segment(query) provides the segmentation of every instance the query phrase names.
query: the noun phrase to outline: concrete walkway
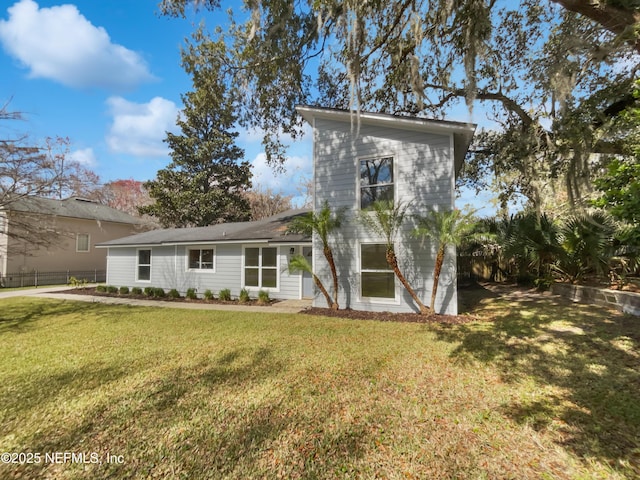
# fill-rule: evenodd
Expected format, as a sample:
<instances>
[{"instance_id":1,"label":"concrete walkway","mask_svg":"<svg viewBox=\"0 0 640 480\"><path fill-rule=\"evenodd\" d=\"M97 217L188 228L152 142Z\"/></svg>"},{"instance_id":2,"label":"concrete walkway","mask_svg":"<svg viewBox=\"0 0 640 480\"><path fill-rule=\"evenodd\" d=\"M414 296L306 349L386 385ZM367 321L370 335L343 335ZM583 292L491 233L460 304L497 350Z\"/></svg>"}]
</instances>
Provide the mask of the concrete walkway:
<instances>
[{"instance_id":1,"label":"concrete walkway","mask_svg":"<svg viewBox=\"0 0 640 480\"><path fill-rule=\"evenodd\" d=\"M238 304L234 305L192 302L173 302L169 301L137 299L125 297L115 297L88 295L82 295L64 292L71 289L67 286L60 287L44 287L6 292L0 291L0 299L24 296L31 296L56 299L60 300L81 301L97 303L123 305L157 307L198 310L242 311L247 312L276 313L297 313L311 307L311 300L285 300L269 306L247 305Z\"/></svg>"}]
</instances>

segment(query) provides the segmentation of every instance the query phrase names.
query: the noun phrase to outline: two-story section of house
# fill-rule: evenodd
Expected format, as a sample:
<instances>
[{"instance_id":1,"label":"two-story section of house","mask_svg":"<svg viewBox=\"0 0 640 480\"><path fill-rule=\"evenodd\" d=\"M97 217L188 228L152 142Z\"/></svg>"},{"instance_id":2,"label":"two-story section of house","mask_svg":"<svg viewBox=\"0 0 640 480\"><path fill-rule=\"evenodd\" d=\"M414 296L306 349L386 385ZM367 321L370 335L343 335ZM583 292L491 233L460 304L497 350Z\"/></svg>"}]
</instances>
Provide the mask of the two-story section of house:
<instances>
[{"instance_id":1,"label":"two-story section of house","mask_svg":"<svg viewBox=\"0 0 640 480\"><path fill-rule=\"evenodd\" d=\"M297 111L313 127L313 183L314 209L320 209L325 201L336 211L344 209L346 217L342 227L331 238L339 276L339 303L341 307L362 310L402 312L419 311L417 306L387 264L385 256L386 248L384 238L374 235L364 227L360 219L375 200L383 200L407 207L405 221L394 243L400 268L418 295L427 305L431 295L436 248L434 243L411 236L418 217L431 209L454 209L456 175L462 165L475 129L473 124L363 112L357 113L334 109L300 106ZM456 262L455 249L451 248L446 257L440 278L436 308L437 313L457 314ZM313 261L315 273L327 284L331 284L331 276L318 239L313 238ZM324 299L316 297L313 305L323 306Z\"/></svg>"}]
</instances>

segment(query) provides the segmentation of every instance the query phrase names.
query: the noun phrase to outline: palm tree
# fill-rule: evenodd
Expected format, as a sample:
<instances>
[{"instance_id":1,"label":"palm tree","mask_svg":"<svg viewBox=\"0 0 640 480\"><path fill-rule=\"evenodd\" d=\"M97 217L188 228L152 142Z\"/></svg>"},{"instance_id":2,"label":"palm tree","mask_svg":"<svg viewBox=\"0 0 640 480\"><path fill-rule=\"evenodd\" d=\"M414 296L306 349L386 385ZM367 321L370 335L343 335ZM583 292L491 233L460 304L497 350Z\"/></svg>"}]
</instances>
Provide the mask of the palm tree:
<instances>
[{"instance_id":1,"label":"palm tree","mask_svg":"<svg viewBox=\"0 0 640 480\"><path fill-rule=\"evenodd\" d=\"M524 268L528 271L535 271L539 280L549 276L552 265L563 253L560 243L560 230L556 222L546 214L538 215L534 212L519 214L515 217L515 228L507 242L505 250L507 255L525 262Z\"/></svg>"},{"instance_id":2,"label":"palm tree","mask_svg":"<svg viewBox=\"0 0 640 480\"><path fill-rule=\"evenodd\" d=\"M604 274L609 265L609 261L615 255L614 239L616 231L616 225L610 216L602 212L594 212L574 215L565 220L560 229L562 239L563 255L561 255L556 269L567 279L573 283L589 272Z\"/></svg>"},{"instance_id":3,"label":"palm tree","mask_svg":"<svg viewBox=\"0 0 640 480\"><path fill-rule=\"evenodd\" d=\"M400 203L396 205L389 201L376 201L371 204L369 209L360 212L360 220L367 230L374 234L384 238L386 247L386 259L387 263L419 308L421 314L425 315L431 313L429 309L421 300L417 295L403 274L399 267L394 245L395 239L404 221L408 205Z\"/></svg>"},{"instance_id":4,"label":"palm tree","mask_svg":"<svg viewBox=\"0 0 640 480\"><path fill-rule=\"evenodd\" d=\"M435 311L435 301L438 287L439 279L444 261L447 246L452 245L457 247L469 238L469 234L473 231L477 223L473 218L473 212L463 213L459 210L455 210L437 211L433 210L424 217L420 218L418 226L413 232L414 236L421 238L430 238L436 241L437 247L437 251L433 279L433 283L430 307L432 311Z\"/></svg>"},{"instance_id":5,"label":"palm tree","mask_svg":"<svg viewBox=\"0 0 640 480\"><path fill-rule=\"evenodd\" d=\"M338 309L337 303L331 297L318 276L314 273L311 265L305 256L296 253L289 261L289 273L305 272L311 274L314 282L325 298L329 307L336 310Z\"/></svg>"},{"instance_id":6,"label":"palm tree","mask_svg":"<svg viewBox=\"0 0 640 480\"><path fill-rule=\"evenodd\" d=\"M330 308L336 310L339 308L338 301L338 277L332 249L329 242L329 235L340 227L344 217L345 208L339 209L333 212L326 199L321 209L317 212L312 212L295 218L289 226L289 231L310 236L315 233L323 244L323 253L328 264L331 272L333 283L333 301L329 303Z\"/></svg>"}]
</instances>

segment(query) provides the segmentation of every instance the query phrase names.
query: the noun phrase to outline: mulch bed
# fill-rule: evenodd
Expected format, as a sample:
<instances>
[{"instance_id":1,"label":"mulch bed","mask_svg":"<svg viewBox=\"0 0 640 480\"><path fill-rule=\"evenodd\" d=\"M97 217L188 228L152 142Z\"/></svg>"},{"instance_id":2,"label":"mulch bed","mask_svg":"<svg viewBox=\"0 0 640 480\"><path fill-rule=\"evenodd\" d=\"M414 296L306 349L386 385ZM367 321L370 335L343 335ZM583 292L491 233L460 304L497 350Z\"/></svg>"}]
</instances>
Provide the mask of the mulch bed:
<instances>
[{"instance_id":1,"label":"mulch bed","mask_svg":"<svg viewBox=\"0 0 640 480\"><path fill-rule=\"evenodd\" d=\"M305 314L332 317L359 320L372 320L390 322L407 322L437 324L460 324L472 322L478 320L474 317L465 315L438 315L434 314L428 315L422 315L415 313L372 312L347 309L334 310L327 308L312 307L301 312Z\"/></svg>"},{"instance_id":2,"label":"mulch bed","mask_svg":"<svg viewBox=\"0 0 640 480\"><path fill-rule=\"evenodd\" d=\"M71 294L95 296L121 298L126 298L144 300L148 300L168 302L177 302L182 303L186 302L193 303L214 304L235 305L247 305L268 306L276 303L280 300L271 299L268 304L263 303L255 299L244 302L237 300L226 301L217 299L206 300L202 298L193 299L189 299L185 297L175 298L168 296L160 297L156 297L145 295L111 293L107 292L98 292L95 287L81 287L57 292L63 294Z\"/></svg>"}]
</instances>

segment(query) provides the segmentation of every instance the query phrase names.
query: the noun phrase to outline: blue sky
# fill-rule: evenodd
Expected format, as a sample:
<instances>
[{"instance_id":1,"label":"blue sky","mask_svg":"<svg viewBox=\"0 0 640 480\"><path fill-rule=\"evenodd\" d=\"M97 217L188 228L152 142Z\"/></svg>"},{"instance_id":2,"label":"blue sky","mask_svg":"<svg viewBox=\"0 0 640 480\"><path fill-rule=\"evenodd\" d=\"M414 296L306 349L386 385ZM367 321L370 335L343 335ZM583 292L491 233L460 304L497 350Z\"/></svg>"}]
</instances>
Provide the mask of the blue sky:
<instances>
[{"instance_id":1,"label":"blue sky","mask_svg":"<svg viewBox=\"0 0 640 480\"><path fill-rule=\"evenodd\" d=\"M148 180L171 161L164 140L166 131L177 131L175 120L181 105L180 95L191 89L190 79L180 67L180 46L203 19L209 29L226 21L226 14L191 13L187 19L174 19L160 16L157 9L158 0L77 0L67 3L62 0L10 0L0 11L0 103L8 103L8 110L23 112L26 121L1 126L17 132L28 132L36 143L47 137L68 137L71 142L71 156L96 172L104 182L125 178ZM245 150L245 158L253 164L254 183L286 194L299 195L300 179L311 174L311 139L309 135L291 145L285 174L275 175L266 164L258 132L239 131L238 145ZM468 112L461 109L451 120L470 121ZM466 195L457 203L461 205L473 201L474 195Z\"/></svg>"}]
</instances>

